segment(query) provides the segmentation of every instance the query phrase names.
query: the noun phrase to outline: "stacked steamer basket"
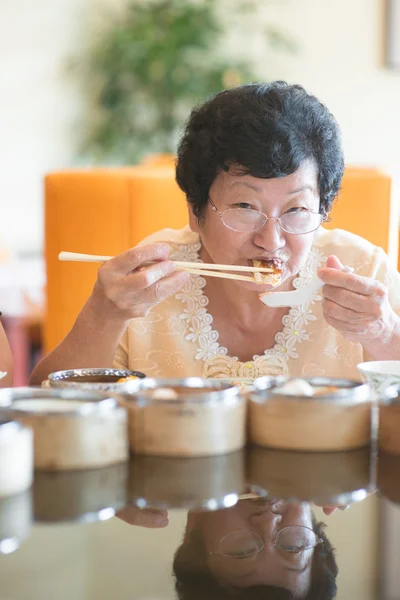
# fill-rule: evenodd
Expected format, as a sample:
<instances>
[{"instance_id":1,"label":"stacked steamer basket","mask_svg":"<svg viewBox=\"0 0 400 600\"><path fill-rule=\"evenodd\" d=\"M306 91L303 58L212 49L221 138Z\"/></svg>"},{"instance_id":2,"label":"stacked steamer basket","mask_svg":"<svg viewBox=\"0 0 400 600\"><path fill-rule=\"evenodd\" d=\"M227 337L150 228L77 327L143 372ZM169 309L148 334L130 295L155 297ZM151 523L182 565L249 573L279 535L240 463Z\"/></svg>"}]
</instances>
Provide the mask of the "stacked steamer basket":
<instances>
[{"instance_id":1,"label":"stacked steamer basket","mask_svg":"<svg viewBox=\"0 0 400 600\"><path fill-rule=\"evenodd\" d=\"M250 441L258 445L284 450L324 452L329 451L347 451L367 446L375 436L374 402L369 386L352 380L322 377L296 380L284 377L265 377L256 380L253 391L250 392Z\"/></svg>"},{"instance_id":2,"label":"stacked steamer basket","mask_svg":"<svg viewBox=\"0 0 400 600\"><path fill-rule=\"evenodd\" d=\"M100 393L75 390L58 390L34 388L16 388L0 390L0 403L3 413L7 413L34 432L34 464L36 469L54 470L83 469L97 468L125 461L128 455L126 424L126 411L119 406L115 398Z\"/></svg>"},{"instance_id":3,"label":"stacked steamer basket","mask_svg":"<svg viewBox=\"0 0 400 600\"><path fill-rule=\"evenodd\" d=\"M239 388L227 383L216 380L211 381L197 378L159 380L146 378L137 386L127 383L120 392L124 396L123 404L128 412L130 450L135 454L176 457L189 457L214 456L229 453L243 448L246 442L245 428L246 418L246 402Z\"/></svg>"}]
</instances>

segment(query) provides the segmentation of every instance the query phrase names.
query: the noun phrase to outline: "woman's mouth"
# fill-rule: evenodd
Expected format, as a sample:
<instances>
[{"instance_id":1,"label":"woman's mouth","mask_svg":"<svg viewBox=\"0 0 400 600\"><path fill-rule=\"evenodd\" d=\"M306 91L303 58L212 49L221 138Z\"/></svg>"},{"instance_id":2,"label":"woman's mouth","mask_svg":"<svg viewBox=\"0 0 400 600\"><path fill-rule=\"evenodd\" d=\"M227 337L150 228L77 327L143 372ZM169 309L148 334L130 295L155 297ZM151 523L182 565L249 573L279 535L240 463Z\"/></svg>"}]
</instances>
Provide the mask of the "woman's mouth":
<instances>
[{"instance_id":1,"label":"woman's mouth","mask_svg":"<svg viewBox=\"0 0 400 600\"><path fill-rule=\"evenodd\" d=\"M268 285L273 287L277 287L281 284L281 280L284 266L282 260L277 258L256 258L248 261L251 266L258 268L269 269L271 272L263 272L255 271L253 275L255 283L262 285Z\"/></svg>"}]
</instances>

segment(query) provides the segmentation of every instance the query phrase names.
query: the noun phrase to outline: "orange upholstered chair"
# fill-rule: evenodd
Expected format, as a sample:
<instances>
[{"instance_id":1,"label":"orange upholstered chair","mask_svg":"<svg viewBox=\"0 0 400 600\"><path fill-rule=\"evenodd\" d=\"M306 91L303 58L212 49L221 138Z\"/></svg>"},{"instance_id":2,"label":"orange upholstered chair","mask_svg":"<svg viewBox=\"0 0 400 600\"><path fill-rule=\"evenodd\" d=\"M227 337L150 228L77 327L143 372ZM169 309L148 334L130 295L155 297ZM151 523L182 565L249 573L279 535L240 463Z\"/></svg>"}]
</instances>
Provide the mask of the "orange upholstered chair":
<instances>
[{"instance_id":1,"label":"orange upholstered chair","mask_svg":"<svg viewBox=\"0 0 400 600\"><path fill-rule=\"evenodd\" d=\"M380 170L371 168L362 168L348 167L345 172L341 191L331 213L331 220L323 227L345 229L362 237L385 250L391 258L394 266L397 267L398 253L398 208L394 198L391 193L391 178Z\"/></svg>"},{"instance_id":2,"label":"orange upholstered chair","mask_svg":"<svg viewBox=\"0 0 400 600\"><path fill-rule=\"evenodd\" d=\"M84 302L91 292L96 276L97 264L59 262L57 257L61 250L104 255L115 255L133 246L150 233L165 227L179 228L187 224L187 212L185 200L174 179L174 170L170 158L162 156L149 161L146 165L131 168L111 170L102 169L85 171L81 170L60 172L47 175L45 182L45 244L47 271L47 306L44 335L46 352L51 350L68 332ZM342 191L332 213L332 219L328 226L346 229L364 237L388 252L397 263L397 218L390 191L391 179L377 170L348 168L345 174Z\"/></svg>"},{"instance_id":3,"label":"orange upholstered chair","mask_svg":"<svg viewBox=\"0 0 400 600\"><path fill-rule=\"evenodd\" d=\"M59 262L58 255L61 250L106 255L116 255L134 246L146 236L164 227L181 228L188 222L185 198L175 182L173 167L139 166L134 168L110 170L106 169L66 171L48 174L45 179L45 247L47 278L47 304L44 327L44 341L45 351L51 350L67 334L86 299L91 294L99 264Z\"/></svg>"}]
</instances>

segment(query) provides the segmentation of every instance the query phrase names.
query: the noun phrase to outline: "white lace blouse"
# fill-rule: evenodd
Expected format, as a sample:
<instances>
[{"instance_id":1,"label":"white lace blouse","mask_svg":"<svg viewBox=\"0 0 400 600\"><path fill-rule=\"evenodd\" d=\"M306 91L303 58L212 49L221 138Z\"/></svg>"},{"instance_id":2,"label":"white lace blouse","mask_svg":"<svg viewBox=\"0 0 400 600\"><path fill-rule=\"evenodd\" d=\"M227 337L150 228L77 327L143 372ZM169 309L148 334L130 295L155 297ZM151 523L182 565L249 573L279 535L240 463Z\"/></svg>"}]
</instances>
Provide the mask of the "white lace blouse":
<instances>
[{"instance_id":1,"label":"white lace blouse","mask_svg":"<svg viewBox=\"0 0 400 600\"><path fill-rule=\"evenodd\" d=\"M239 361L237 357L229 356L227 349L219 344L219 333L213 327L213 316L207 311L208 299L203 290L206 282L202 276L191 275L189 282L176 294L154 307L146 317L132 319L121 340L114 359L114 367L143 371L147 376L180 378L185 376L253 378L265 375L288 374L292 376L315 376L324 375L336 377L360 378L356 365L364 360L368 360L361 345L346 341L340 333L326 323L323 317L321 303L322 297L319 292L301 306L294 307L283 317L281 331L275 335L275 345L246 362ZM359 237L342 230L327 230L320 228L315 237L313 246L303 267L293 282L295 289L306 286L319 267L325 265L327 256L334 254L345 264L354 268L356 273L379 280L389 288L391 306L400 315L400 275L389 266L387 255L382 250ZM165 229L146 238L142 243L167 242L171 245L171 258L175 260L200 262L199 253L201 245L199 237L187 227L181 230Z\"/></svg>"}]
</instances>

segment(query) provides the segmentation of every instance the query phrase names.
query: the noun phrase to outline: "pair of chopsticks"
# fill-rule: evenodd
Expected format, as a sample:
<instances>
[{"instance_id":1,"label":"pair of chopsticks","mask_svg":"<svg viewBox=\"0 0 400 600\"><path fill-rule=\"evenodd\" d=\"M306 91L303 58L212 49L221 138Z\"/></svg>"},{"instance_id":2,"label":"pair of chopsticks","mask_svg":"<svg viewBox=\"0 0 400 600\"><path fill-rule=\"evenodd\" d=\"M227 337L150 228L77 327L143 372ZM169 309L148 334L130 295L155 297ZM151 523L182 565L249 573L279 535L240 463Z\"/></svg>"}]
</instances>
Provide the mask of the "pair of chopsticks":
<instances>
[{"instance_id":1,"label":"pair of chopsticks","mask_svg":"<svg viewBox=\"0 0 400 600\"><path fill-rule=\"evenodd\" d=\"M191 274L237 280L254 282L253 276L239 275L235 273L230 273L229 271L237 272L252 273L258 272L261 273L272 273L273 269L262 267L239 266L233 265L227 265L208 263L200 263L177 261L173 261L177 269L186 271ZM107 256L84 254L62 251L58 257L60 261L87 262L104 262L114 257Z\"/></svg>"}]
</instances>

